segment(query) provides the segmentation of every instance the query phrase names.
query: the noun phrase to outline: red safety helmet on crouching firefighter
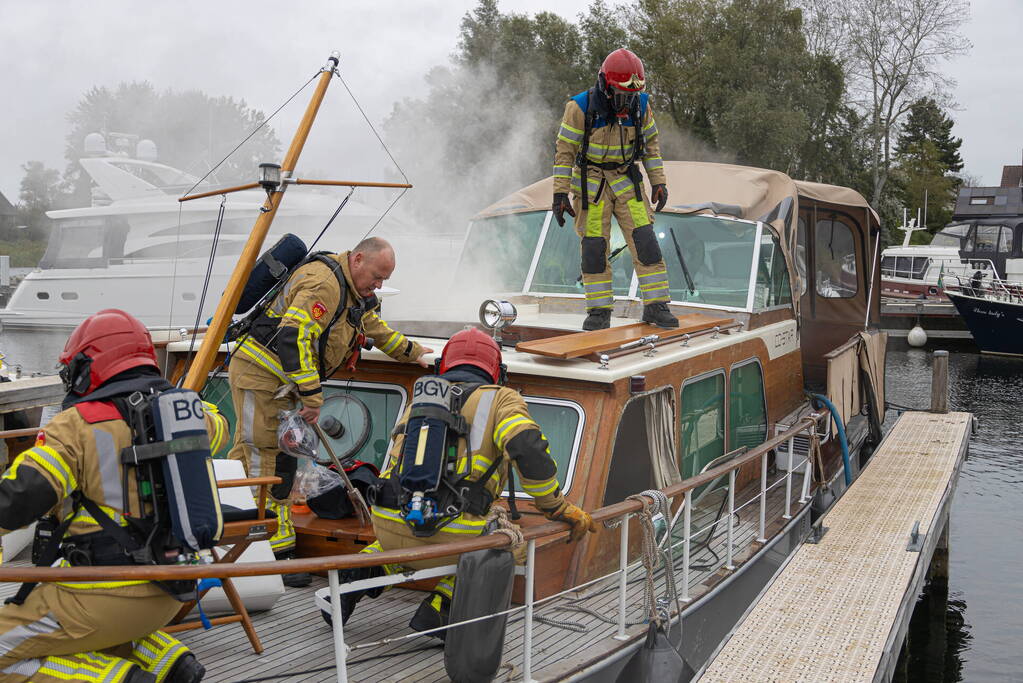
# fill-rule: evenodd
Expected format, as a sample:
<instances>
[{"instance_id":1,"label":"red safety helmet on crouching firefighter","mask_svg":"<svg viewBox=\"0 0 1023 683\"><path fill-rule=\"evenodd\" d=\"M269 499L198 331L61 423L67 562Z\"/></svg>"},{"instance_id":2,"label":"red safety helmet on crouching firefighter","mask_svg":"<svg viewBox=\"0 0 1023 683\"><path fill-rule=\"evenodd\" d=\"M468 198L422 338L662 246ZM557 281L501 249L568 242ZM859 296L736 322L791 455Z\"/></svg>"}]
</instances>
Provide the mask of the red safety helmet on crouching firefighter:
<instances>
[{"instance_id":1,"label":"red safety helmet on crouching firefighter","mask_svg":"<svg viewBox=\"0 0 1023 683\"><path fill-rule=\"evenodd\" d=\"M138 319L120 309L105 309L87 318L72 332L59 359L61 366L60 375L67 391L83 396L91 392L112 377L130 368L141 366L158 367L151 336L146 328Z\"/></svg>"},{"instance_id":2,"label":"red safety helmet on crouching firefighter","mask_svg":"<svg viewBox=\"0 0 1023 683\"><path fill-rule=\"evenodd\" d=\"M450 369L459 365L470 365L480 368L489 374L495 383L500 383L502 379L502 356L500 348L494 339L476 328L471 328L459 332L452 336L444 348L441 359L439 371L443 373Z\"/></svg>"},{"instance_id":3,"label":"red safety helmet on crouching firefighter","mask_svg":"<svg viewBox=\"0 0 1023 683\"><path fill-rule=\"evenodd\" d=\"M642 61L632 52L624 48L620 48L610 53L603 62L598 74L598 83L602 91L612 100L615 111L620 112L627 111L636 95L645 88L645 74Z\"/></svg>"}]
</instances>

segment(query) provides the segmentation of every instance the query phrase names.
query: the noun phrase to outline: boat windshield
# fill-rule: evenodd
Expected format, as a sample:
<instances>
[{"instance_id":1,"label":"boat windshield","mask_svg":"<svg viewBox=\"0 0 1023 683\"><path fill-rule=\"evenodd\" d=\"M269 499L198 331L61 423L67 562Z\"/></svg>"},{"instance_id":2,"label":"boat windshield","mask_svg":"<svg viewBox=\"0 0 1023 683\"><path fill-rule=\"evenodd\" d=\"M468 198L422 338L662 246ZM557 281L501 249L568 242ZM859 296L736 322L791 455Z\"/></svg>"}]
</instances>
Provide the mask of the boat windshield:
<instances>
[{"instance_id":1,"label":"boat windshield","mask_svg":"<svg viewBox=\"0 0 1023 683\"><path fill-rule=\"evenodd\" d=\"M699 306L746 310L750 308L759 309L791 304L792 298L787 270L778 239L767 230L761 231L758 223L724 217L657 213L654 231L669 274L671 301ZM473 221L466 239L459 266L460 283L493 292L519 292L548 295L583 296L580 268L580 239L569 225L562 227L551 221L549 212L541 211L490 217ZM614 225L609 246L612 268L614 296L636 298L638 293L632 258L619 229ZM753 261L755 254L760 254L755 268Z\"/></svg>"},{"instance_id":2,"label":"boat windshield","mask_svg":"<svg viewBox=\"0 0 1023 683\"><path fill-rule=\"evenodd\" d=\"M961 248L961 242L970 228L970 224L953 224L944 228L934 236L930 244L933 247L952 247L958 250Z\"/></svg>"}]
</instances>

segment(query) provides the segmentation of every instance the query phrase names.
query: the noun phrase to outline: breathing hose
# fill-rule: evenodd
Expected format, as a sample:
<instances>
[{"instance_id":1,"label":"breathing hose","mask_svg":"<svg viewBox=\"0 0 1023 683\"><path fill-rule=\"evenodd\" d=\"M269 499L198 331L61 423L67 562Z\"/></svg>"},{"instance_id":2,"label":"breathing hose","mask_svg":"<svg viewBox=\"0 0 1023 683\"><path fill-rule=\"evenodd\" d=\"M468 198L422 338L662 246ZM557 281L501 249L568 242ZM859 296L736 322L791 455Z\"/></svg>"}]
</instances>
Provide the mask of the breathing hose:
<instances>
[{"instance_id":1,"label":"breathing hose","mask_svg":"<svg viewBox=\"0 0 1023 683\"><path fill-rule=\"evenodd\" d=\"M811 398L822 403L827 407L836 426L841 448L844 468L844 478L847 488L852 482L851 467L848 443L844 426L837 409L827 397L821 394L810 394Z\"/></svg>"}]
</instances>

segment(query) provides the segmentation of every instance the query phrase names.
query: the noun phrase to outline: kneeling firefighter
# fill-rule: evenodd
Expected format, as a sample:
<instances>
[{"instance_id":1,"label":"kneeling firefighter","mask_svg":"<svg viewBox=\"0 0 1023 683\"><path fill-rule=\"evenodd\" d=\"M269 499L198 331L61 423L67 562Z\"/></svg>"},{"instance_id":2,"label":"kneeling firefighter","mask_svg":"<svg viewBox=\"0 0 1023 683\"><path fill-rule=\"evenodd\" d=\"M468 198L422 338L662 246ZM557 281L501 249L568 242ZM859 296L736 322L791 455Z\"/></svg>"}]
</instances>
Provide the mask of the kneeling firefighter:
<instances>
[{"instance_id":1,"label":"kneeling firefighter","mask_svg":"<svg viewBox=\"0 0 1023 683\"><path fill-rule=\"evenodd\" d=\"M371 496L373 523L377 540L362 551L368 553L448 542L485 533L486 515L509 479L509 463L514 464L524 489L547 518L572 524L572 540L580 540L587 531L596 532L596 525L585 511L565 501L556 478L556 464L550 454L548 443L518 392L504 386L504 372L500 348L493 339L475 328L455 333L444 348L438 374L420 378L414 386L412 403L394 429L395 439L388 465ZM409 625L420 632L446 624L456 576L443 577L415 614ZM340 580L349 581L398 572L400 567L388 566L347 570ZM378 597L381 588L342 595L342 616L346 622L361 596ZM414 570L452 564L453 557L409 563ZM433 635L444 638L444 630Z\"/></svg>"},{"instance_id":2,"label":"kneeling firefighter","mask_svg":"<svg viewBox=\"0 0 1023 683\"><path fill-rule=\"evenodd\" d=\"M596 86L573 97L567 102L557 138L553 173L554 187L552 211L560 227L565 225L564 213L574 216L575 229L581 239L581 270L588 314L583 324L584 331L609 328L613 304L613 276L607 255L612 215L616 218L632 257L644 306L642 320L666 329L679 327L667 304L670 299L666 267L653 226L653 212L647 199L638 163L642 161L652 187L652 200L659 212L669 199L659 144L658 131L645 89L644 65L630 50L618 49L608 55L600 68ZM569 201L569 190L575 195L574 203Z\"/></svg>"},{"instance_id":3,"label":"kneeling firefighter","mask_svg":"<svg viewBox=\"0 0 1023 683\"><path fill-rule=\"evenodd\" d=\"M160 376L151 337L141 322L123 311L109 308L86 319L73 331L59 359L66 392L61 411L39 432L34 446L20 454L0 480L0 534L38 522L32 561L41 566L164 564L199 561L198 551L215 545L223 526L210 457L227 433L226 420L191 391L175 388ZM64 681L192 683L201 680L205 670L183 644L160 630L196 592L196 581L113 580L27 584L0 610L0 680L42 683Z\"/></svg>"}]
</instances>

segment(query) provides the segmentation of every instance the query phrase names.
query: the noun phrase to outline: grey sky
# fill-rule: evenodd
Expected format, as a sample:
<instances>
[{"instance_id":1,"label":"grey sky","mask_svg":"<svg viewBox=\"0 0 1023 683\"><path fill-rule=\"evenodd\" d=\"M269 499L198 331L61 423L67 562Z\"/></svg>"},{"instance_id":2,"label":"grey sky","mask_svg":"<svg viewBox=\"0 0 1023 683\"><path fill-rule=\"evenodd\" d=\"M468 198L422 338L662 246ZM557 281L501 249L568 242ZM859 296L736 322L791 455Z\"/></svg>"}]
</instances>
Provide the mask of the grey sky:
<instances>
[{"instance_id":1,"label":"grey sky","mask_svg":"<svg viewBox=\"0 0 1023 683\"><path fill-rule=\"evenodd\" d=\"M318 0L293 3L289 12L280 3L180 0L169 4L102 0L91 3L11 0L0 0L0 41L6 58L0 77L5 123L0 129L0 191L16 202L23 162L37 160L62 170L66 115L90 86L149 79L158 89L198 88L210 94L242 97L252 106L270 111L309 76L332 49L341 49L343 73L375 124L380 122L399 98L424 92L423 76L430 67L445 63L455 46L459 20L476 0L379 0L369 3ZM949 72L959 83L955 96L963 109L955 113L955 134L964 138L963 154L968 172L991 184L998 181L1002 164L1019 162L1023 140L1016 121L1021 108L1018 69L1023 51L1023 18L1018 0L975 0L966 33L975 46L971 54L949 65ZM532 12L550 7L544 0L504 0L501 9ZM589 0L561 0L556 11L571 18L584 9ZM279 138L289 140L298 113L289 109L278 123ZM333 173L343 172L344 164L313 158L312 164L330 165Z\"/></svg>"}]
</instances>

